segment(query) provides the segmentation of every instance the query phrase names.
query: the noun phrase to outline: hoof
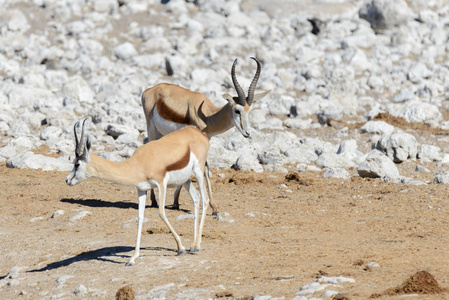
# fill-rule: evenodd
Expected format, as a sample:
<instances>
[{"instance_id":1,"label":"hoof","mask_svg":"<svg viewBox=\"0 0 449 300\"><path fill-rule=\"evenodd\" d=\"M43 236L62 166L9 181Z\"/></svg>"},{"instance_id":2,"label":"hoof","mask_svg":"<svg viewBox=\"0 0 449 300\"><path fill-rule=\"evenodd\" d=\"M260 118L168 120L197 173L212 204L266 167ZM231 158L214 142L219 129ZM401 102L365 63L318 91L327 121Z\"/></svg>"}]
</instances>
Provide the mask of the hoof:
<instances>
[{"instance_id":1,"label":"hoof","mask_svg":"<svg viewBox=\"0 0 449 300\"><path fill-rule=\"evenodd\" d=\"M195 247L188 252L192 253L196 253L200 251L202 249L199 247Z\"/></svg>"},{"instance_id":2,"label":"hoof","mask_svg":"<svg viewBox=\"0 0 449 300\"><path fill-rule=\"evenodd\" d=\"M182 250L178 250L177 255L178 256L179 256L184 253L185 253L185 249L180 249Z\"/></svg>"},{"instance_id":3,"label":"hoof","mask_svg":"<svg viewBox=\"0 0 449 300\"><path fill-rule=\"evenodd\" d=\"M134 262L131 262L131 261L125 264L127 265L124 266L129 267L134 265Z\"/></svg>"},{"instance_id":4,"label":"hoof","mask_svg":"<svg viewBox=\"0 0 449 300\"><path fill-rule=\"evenodd\" d=\"M222 216L221 216L219 212L213 212L212 214L218 221L222 221L224 220Z\"/></svg>"}]
</instances>

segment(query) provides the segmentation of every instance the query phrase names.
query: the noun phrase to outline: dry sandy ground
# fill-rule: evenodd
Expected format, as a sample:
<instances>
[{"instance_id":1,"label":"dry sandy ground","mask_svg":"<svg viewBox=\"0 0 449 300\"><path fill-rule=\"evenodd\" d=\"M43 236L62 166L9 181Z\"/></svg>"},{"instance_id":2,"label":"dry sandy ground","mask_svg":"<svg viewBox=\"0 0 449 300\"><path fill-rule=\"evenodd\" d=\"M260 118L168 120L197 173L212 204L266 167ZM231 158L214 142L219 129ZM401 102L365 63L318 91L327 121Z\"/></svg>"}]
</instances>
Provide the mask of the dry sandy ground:
<instances>
[{"instance_id":1,"label":"dry sandy ground","mask_svg":"<svg viewBox=\"0 0 449 300\"><path fill-rule=\"evenodd\" d=\"M88 289L83 298L113 299L119 288L131 285L137 296L164 296L168 298L211 298L215 297L246 298L258 295L293 298L301 286L315 281L322 276L342 276L353 278L356 282L330 288L346 296L338 299L366 299L398 285L418 271L426 270L435 277L443 292L432 295L421 295L417 299L449 299L449 205L447 184L435 184L407 186L356 177L350 180L323 179L321 173L306 172L290 175L266 172L262 174L214 170L213 183L214 196L226 221L217 221L209 212L200 253L176 256L174 240L159 217L156 208L147 207L142 244L141 256L133 267L124 267L134 249L136 239L137 195L134 188L92 179L73 187L65 186L66 173L11 169L2 164L0 168L0 292L2 299L79 298L73 293L81 283ZM168 209L168 216L188 249L192 238L193 220L188 218L177 220L177 216L191 214L192 205L186 192L181 194L181 211ZM416 162L409 161L398 166L401 174L425 181L433 181L432 173L414 172ZM91 212L83 218L70 222L71 218L81 211ZM64 210L65 214L51 218L56 210ZM371 262L377 262L381 267L366 267ZM381 299L398 299L399 296L381 296ZM279 188L284 183L288 188Z\"/></svg>"}]
</instances>

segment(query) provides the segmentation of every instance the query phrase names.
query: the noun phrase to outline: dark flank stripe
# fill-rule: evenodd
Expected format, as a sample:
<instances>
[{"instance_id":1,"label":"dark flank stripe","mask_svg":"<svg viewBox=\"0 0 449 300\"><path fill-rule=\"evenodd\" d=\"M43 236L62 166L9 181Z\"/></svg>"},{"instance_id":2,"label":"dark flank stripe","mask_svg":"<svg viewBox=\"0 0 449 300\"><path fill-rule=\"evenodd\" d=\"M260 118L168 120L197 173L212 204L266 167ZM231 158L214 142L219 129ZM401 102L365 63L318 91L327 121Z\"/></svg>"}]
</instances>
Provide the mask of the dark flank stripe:
<instances>
[{"instance_id":1,"label":"dark flank stripe","mask_svg":"<svg viewBox=\"0 0 449 300\"><path fill-rule=\"evenodd\" d=\"M167 167L167 171L172 171L179 170L185 168L188 164L190 160L190 151L188 148L187 150L183 157L178 161L168 166Z\"/></svg>"},{"instance_id":2,"label":"dark flank stripe","mask_svg":"<svg viewBox=\"0 0 449 300\"><path fill-rule=\"evenodd\" d=\"M179 114L166 105L164 101L160 99L158 99L156 104L157 110L160 116L165 119L179 124L188 124L190 123L190 119L187 111L187 115L183 115Z\"/></svg>"}]
</instances>

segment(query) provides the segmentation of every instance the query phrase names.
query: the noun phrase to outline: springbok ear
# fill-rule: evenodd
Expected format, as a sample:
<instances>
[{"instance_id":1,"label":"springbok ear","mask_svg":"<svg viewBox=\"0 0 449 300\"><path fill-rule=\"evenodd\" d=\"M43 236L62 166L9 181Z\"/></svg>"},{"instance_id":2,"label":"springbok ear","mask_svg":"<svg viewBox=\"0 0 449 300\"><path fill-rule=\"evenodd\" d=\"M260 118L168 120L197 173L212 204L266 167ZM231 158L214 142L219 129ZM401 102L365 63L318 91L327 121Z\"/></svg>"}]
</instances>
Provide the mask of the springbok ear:
<instances>
[{"instance_id":1,"label":"springbok ear","mask_svg":"<svg viewBox=\"0 0 449 300\"><path fill-rule=\"evenodd\" d=\"M271 90L268 90L268 91L256 94L254 96L253 100L256 100L264 98L267 94L271 92Z\"/></svg>"},{"instance_id":2,"label":"springbok ear","mask_svg":"<svg viewBox=\"0 0 449 300\"><path fill-rule=\"evenodd\" d=\"M231 106L235 104L235 102L233 98L230 94L227 93L222 95L228 102Z\"/></svg>"},{"instance_id":3,"label":"springbok ear","mask_svg":"<svg viewBox=\"0 0 449 300\"><path fill-rule=\"evenodd\" d=\"M89 152L91 148L91 142L89 134L88 136L87 134L84 146L84 150L82 155L83 155L84 158L87 162L89 159Z\"/></svg>"}]
</instances>

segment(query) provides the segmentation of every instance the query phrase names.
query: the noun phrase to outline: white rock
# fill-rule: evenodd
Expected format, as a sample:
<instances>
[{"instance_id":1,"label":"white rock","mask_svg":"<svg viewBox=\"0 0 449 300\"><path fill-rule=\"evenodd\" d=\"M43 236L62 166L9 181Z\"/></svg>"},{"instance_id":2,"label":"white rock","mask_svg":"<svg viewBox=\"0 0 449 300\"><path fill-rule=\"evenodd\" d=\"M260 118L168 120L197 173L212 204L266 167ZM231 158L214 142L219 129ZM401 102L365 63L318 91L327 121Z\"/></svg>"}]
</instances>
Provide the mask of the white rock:
<instances>
[{"instance_id":1,"label":"white rock","mask_svg":"<svg viewBox=\"0 0 449 300\"><path fill-rule=\"evenodd\" d=\"M283 128L283 123L280 119L272 117L272 118L269 119L261 122L255 125L255 128L260 130L265 129L278 130L282 130Z\"/></svg>"},{"instance_id":2,"label":"white rock","mask_svg":"<svg viewBox=\"0 0 449 300\"><path fill-rule=\"evenodd\" d=\"M94 95L90 87L83 78L79 76L76 76L69 79L69 82L64 85L62 93L66 97L76 100L80 102L93 103Z\"/></svg>"},{"instance_id":3,"label":"white rock","mask_svg":"<svg viewBox=\"0 0 449 300\"><path fill-rule=\"evenodd\" d=\"M23 86L17 85L12 88L7 95L8 95L8 102L12 108L17 108L22 107L39 109L44 107L57 108L62 106L62 98L57 97L50 91L46 89L30 87L31 86Z\"/></svg>"},{"instance_id":4,"label":"white rock","mask_svg":"<svg viewBox=\"0 0 449 300\"><path fill-rule=\"evenodd\" d=\"M17 9L10 9L9 11L7 10L0 12L0 27L4 28L9 31L14 32L24 32L30 28L30 26L28 22L26 17L21 10Z\"/></svg>"},{"instance_id":5,"label":"white rock","mask_svg":"<svg viewBox=\"0 0 449 300\"><path fill-rule=\"evenodd\" d=\"M330 298L334 296L335 295L339 294L339 292L338 291L328 290L324 292L323 293L321 296L321 297L326 298Z\"/></svg>"},{"instance_id":6,"label":"white rock","mask_svg":"<svg viewBox=\"0 0 449 300\"><path fill-rule=\"evenodd\" d=\"M51 218L56 218L65 214L65 211L63 210L57 210L52 214Z\"/></svg>"},{"instance_id":7,"label":"white rock","mask_svg":"<svg viewBox=\"0 0 449 300\"><path fill-rule=\"evenodd\" d=\"M41 132L40 137L41 140L47 140L57 138L63 133L63 130L61 128L54 126L48 126Z\"/></svg>"},{"instance_id":8,"label":"white rock","mask_svg":"<svg viewBox=\"0 0 449 300\"><path fill-rule=\"evenodd\" d=\"M264 150L257 154L257 157L259 161L262 165L270 165L281 166L285 164L287 160L285 156L277 151L268 149Z\"/></svg>"},{"instance_id":9,"label":"white rock","mask_svg":"<svg viewBox=\"0 0 449 300\"><path fill-rule=\"evenodd\" d=\"M112 13L117 11L118 9L118 1L114 0L97 0L93 1L93 7L95 11L99 12Z\"/></svg>"},{"instance_id":10,"label":"white rock","mask_svg":"<svg viewBox=\"0 0 449 300\"><path fill-rule=\"evenodd\" d=\"M402 110L398 114L393 111L389 112L396 116L402 117L409 122L423 123L432 127L437 127L439 123L443 119L442 115L437 106L430 103L425 103L415 101L407 102Z\"/></svg>"},{"instance_id":11,"label":"white rock","mask_svg":"<svg viewBox=\"0 0 449 300\"><path fill-rule=\"evenodd\" d=\"M372 74L368 79L367 84L373 89L378 89L378 90L382 89L385 85L384 81L381 76L376 75Z\"/></svg>"},{"instance_id":12,"label":"white rock","mask_svg":"<svg viewBox=\"0 0 449 300\"><path fill-rule=\"evenodd\" d=\"M322 284L318 282L314 282L300 287L300 291L295 294L296 295L302 295L313 294L318 291L325 289L328 285L329 284Z\"/></svg>"},{"instance_id":13,"label":"white rock","mask_svg":"<svg viewBox=\"0 0 449 300\"><path fill-rule=\"evenodd\" d=\"M373 268L377 268L380 267L380 264L375 262L370 262L366 265Z\"/></svg>"},{"instance_id":14,"label":"white rock","mask_svg":"<svg viewBox=\"0 0 449 300\"><path fill-rule=\"evenodd\" d=\"M137 130L137 132L126 133L119 136L115 141L116 143L120 143L125 144L131 147L136 148L143 144L138 140L140 134Z\"/></svg>"},{"instance_id":15,"label":"white rock","mask_svg":"<svg viewBox=\"0 0 449 300\"><path fill-rule=\"evenodd\" d=\"M75 20L77 21L73 21L68 24L67 25L67 30L69 35L79 35L80 33L87 32L89 28L88 29L87 23L81 20Z\"/></svg>"},{"instance_id":16,"label":"white rock","mask_svg":"<svg viewBox=\"0 0 449 300\"><path fill-rule=\"evenodd\" d=\"M351 174L350 176L349 172L342 168L329 168L328 170L327 168L323 175L323 178L327 178L331 177L334 178L349 179L351 178Z\"/></svg>"},{"instance_id":17,"label":"white rock","mask_svg":"<svg viewBox=\"0 0 449 300\"><path fill-rule=\"evenodd\" d=\"M254 171L258 173L262 173L264 169L263 168L259 161L259 160L256 156L251 154L247 152L248 153L242 153L237 160L234 166L235 170L248 171Z\"/></svg>"},{"instance_id":18,"label":"white rock","mask_svg":"<svg viewBox=\"0 0 449 300\"><path fill-rule=\"evenodd\" d=\"M420 22L432 24L430 23L437 23L439 20L439 16L437 12L429 9L426 9L418 12L417 20L421 21Z\"/></svg>"},{"instance_id":19,"label":"white rock","mask_svg":"<svg viewBox=\"0 0 449 300\"><path fill-rule=\"evenodd\" d=\"M441 150L439 147L432 145L423 144L422 146L421 144L421 148L416 157L422 160L439 161L443 160L442 159Z\"/></svg>"},{"instance_id":20,"label":"white rock","mask_svg":"<svg viewBox=\"0 0 449 300\"><path fill-rule=\"evenodd\" d=\"M121 44L114 49L114 52L116 56L120 59L125 60L129 59L137 55L138 54L136 49L135 48L131 43L127 42Z\"/></svg>"},{"instance_id":21,"label":"white rock","mask_svg":"<svg viewBox=\"0 0 449 300\"><path fill-rule=\"evenodd\" d=\"M444 171L434 176L434 183L439 183L448 184L449 182L449 173L448 171Z\"/></svg>"},{"instance_id":22,"label":"white rock","mask_svg":"<svg viewBox=\"0 0 449 300\"><path fill-rule=\"evenodd\" d=\"M322 169L314 165L309 165L301 163L302 164L298 164L296 167L299 172L307 171L316 172L321 172L322 170Z\"/></svg>"},{"instance_id":23,"label":"white rock","mask_svg":"<svg viewBox=\"0 0 449 300\"><path fill-rule=\"evenodd\" d=\"M20 136L20 137L12 139L9 141L9 145L14 147L15 151L18 152L25 152L31 150L35 145L32 139L28 137L24 136Z\"/></svg>"},{"instance_id":24,"label":"white rock","mask_svg":"<svg viewBox=\"0 0 449 300\"><path fill-rule=\"evenodd\" d=\"M304 120L296 118L290 118L285 120L284 119L283 125L288 128L295 129L310 129L312 125L312 119L308 119Z\"/></svg>"},{"instance_id":25,"label":"white rock","mask_svg":"<svg viewBox=\"0 0 449 300\"><path fill-rule=\"evenodd\" d=\"M236 162L239 157L238 152L230 151L224 148L219 143L215 142L216 138L211 139L208 153L208 162L212 168L223 169L227 169L233 166Z\"/></svg>"},{"instance_id":26,"label":"white rock","mask_svg":"<svg viewBox=\"0 0 449 300\"><path fill-rule=\"evenodd\" d=\"M59 277L56 280L56 288L58 288L62 287L63 284L69 279L75 277L72 275L63 275Z\"/></svg>"},{"instance_id":27,"label":"white rock","mask_svg":"<svg viewBox=\"0 0 449 300\"><path fill-rule=\"evenodd\" d=\"M417 97L412 90L408 89L403 89L394 97L393 102L399 103L411 100L417 100Z\"/></svg>"},{"instance_id":28,"label":"white rock","mask_svg":"<svg viewBox=\"0 0 449 300\"><path fill-rule=\"evenodd\" d=\"M408 159L412 159L416 158L417 152L417 142L415 137L410 134L406 133L397 133L380 138L375 144L375 149L379 150L388 156L392 160L396 163L402 162Z\"/></svg>"},{"instance_id":29,"label":"white rock","mask_svg":"<svg viewBox=\"0 0 449 300\"><path fill-rule=\"evenodd\" d=\"M70 225L71 225L75 222L81 219L90 214L92 213L88 211L81 211L74 216L70 218L69 226Z\"/></svg>"},{"instance_id":30,"label":"white rock","mask_svg":"<svg viewBox=\"0 0 449 300\"><path fill-rule=\"evenodd\" d=\"M357 141L353 139L349 140L345 140L341 141L338 150L337 149L337 154L344 156L354 162L357 163L362 155L362 153L358 150Z\"/></svg>"},{"instance_id":31,"label":"white rock","mask_svg":"<svg viewBox=\"0 0 449 300\"><path fill-rule=\"evenodd\" d=\"M333 106L328 106L321 109L319 113L317 115L318 120L320 124L325 125L327 124L329 120L336 120L338 121L343 119L344 111L343 113L343 109L341 106L331 105Z\"/></svg>"},{"instance_id":32,"label":"white rock","mask_svg":"<svg viewBox=\"0 0 449 300\"><path fill-rule=\"evenodd\" d=\"M361 132L364 133L372 133L376 134L385 135L391 134L394 130L394 126L391 125L383 121L368 121L368 122L364 124L361 128Z\"/></svg>"},{"instance_id":33,"label":"white rock","mask_svg":"<svg viewBox=\"0 0 449 300\"><path fill-rule=\"evenodd\" d=\"M318 159L318 156L312 148L302 144L298 145L296 145L288 149L284 154L287 158L289 163L301 163L310 164L314 162Z\"/></svg>"},{"instance_id":34,"label":"white rock","mask_svg":"<svg viewBox=\"0 0 449 300\"><path fill-rule=\"evenodd\" d=\"M319 166L323 168L346 168L355 167L355 164L351 160L346 157L342 155L336 154L337 153L325 152L327 153L322 153L318 158L315 163Z\"/></svg>"},{"instance_id":35,"label":"white rock","mask_svg":"<svg viewBox=\"0 0 449 300\"><path fill-rule=\"evenodd\" d=\"M1 148L0 149L0 161L4 161L16 155L17 153L16 149L14 146L10 145L7 145Z\"/></svg>"},{"instance_id":36,"label":"white rock","mask_svg":"<svg viewBox=\"0 0 449 300\"><path fill-rule=\"evenodd\" d=\"M383 0L373 0L365 3L360 10L359 13L360 18L367 20L373 28L391 28L398 25L405 24L411 19L412 15L410 8L408 6L406 1L402 0L393 1Z\"/></svg>"},{"instance_id":37,"label":"white rock","mask_svg":"<svg viewBox=\"0 0 449 300\"><path fill-rule=\"evenodd\" d=\"M421 165L416 165L415 171L418 172L423 172L430 173L431 171L427 168Z\"/></svg>"},{"instance_id":38,"label":"white rock","mask_svg":"<svg viewBox=\"0 0 449 300\"><path fill-rule=\"evenodd\" d=\"M380 151L376 150L372 150L372 151L368 153L366 158L357 167L357 169L359 176L364 177L376 178L377 177L389 179L395 179L399 177L399 172L396 166L393 161Z\"/></svg>"},{"instance_id":39,"label":"white rock","mask_svg":"<svg viewBox=\"0 0 449 300\"><path fill-rule=\"evenodd\" d=\"M7 123L4 121L0 121L0 132L7 132L10 128L8 124L9 123Z\"/></svg>"},{"instance_id":40,"label":"white rock","mask_svg":"<svg viewBox=\"0 0 449 300\"><path fill-rule=\"evenodd\" d=\"M30 219L29 222L32 223L38 221L44 220L44 217L40 216L41 217L35 217Z\"/></svg>"},{"instance_id":41,"label":"white rock","mask_svg":"<svg viewBox=\"0 0 449 300\"><path fill-rule=\"evenodd\" d=\"M18 137L30 134L31 132L29 127L27 123L19 119L17 119L11 124L9 129L7 133L8 136L17 137Z\"/></svg>"},{"instance_id":42,"label":"white rock","mask_svg":"<svg viewBox=\"0 0 449 300\"><path fill-rule=\"evenodd\" d=\"M113 124L109 124L105 130L106 133L114 138L118 138L120 135L127 134L133 134L133 135L138 137L140 133L139 132L138 130L131 127L125 125Z\"/></svg>"},{"instance_id":43,"label":"white rock","mask_svg":"<svg viewBox=\"0 0 449 300\"><path fill-rule=\"evenodd\" d=\"M62 171L70 171L73 167L73 165L67 161L63 159L59 158L48 157L43 155L31 153L32 152L26 152L26 153L16 156L10 158L7 162L7 167L14 168L42 169L44 171L49 171L53 170Z\"/></svg>"},{"instance_id":44,"label":"white rock","mask_svg":"<svg viewBox=\"0 0 449 300\"><path fill-rule=\"evenodd\" d=\"M184 14L188 12L188 9L186 1L180 0L171 0L173 1L168 1L166 5L165 6L167 11L174 14L175 15L179 15Z\"/></svg>"},{"instance_id":45,"label":"white rock","mask_svg":"<svg viewBox=\"0 0 449 300\"><path fill-rule=\"evenodd\" d=\"M355 283L355 280L352 278L344 277L342 276L332 277L323 276L319 278L318 277L317 282L322 283L327 283L337 285L335 284L350 283Z\"/></svg>"},{"instance_id":46,"label":"white rock","mask_svg":"<svg viewBox=\"0 0 449 300\"><path fill-rule=\"evenodd\" d=\"M80 297L86 296L85 295L88 291L88 289L83 285L81 284L77 286L74 291L74 294Z\"/></svg>"},{"instance_id":47,"label":"white rock","mask_svg":"<svg viewBox=\"0 0 449 300\"><path fill-rule=\"evenodd\" d=\"M419 62L411 68L408 74L408 78L411 82L416 84L421 82L425 79L430 79L432 75L432 71L430 71L424 63Z\"/></svg>"}]
</instances>

